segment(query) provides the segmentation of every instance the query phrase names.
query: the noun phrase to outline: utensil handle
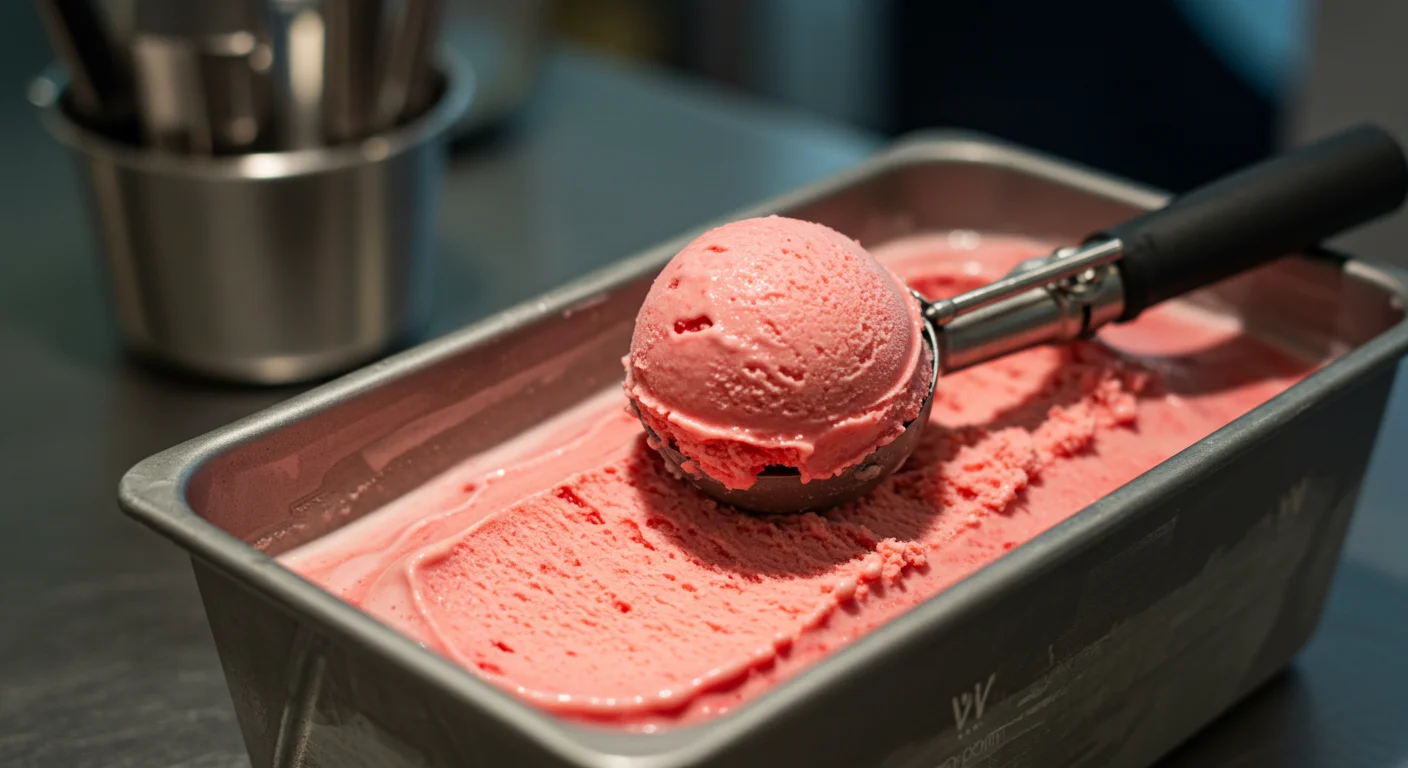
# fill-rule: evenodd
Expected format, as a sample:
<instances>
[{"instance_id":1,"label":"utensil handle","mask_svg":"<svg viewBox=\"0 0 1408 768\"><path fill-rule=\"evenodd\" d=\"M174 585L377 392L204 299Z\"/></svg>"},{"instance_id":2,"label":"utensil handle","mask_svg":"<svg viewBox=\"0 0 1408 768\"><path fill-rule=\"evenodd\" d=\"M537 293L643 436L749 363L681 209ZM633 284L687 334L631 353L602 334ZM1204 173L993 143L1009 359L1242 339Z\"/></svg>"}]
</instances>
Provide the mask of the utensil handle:
<instances>
[{"instance_id":1,"label":"utensil handle","mask_svg":"<svg viewBox=\"0 0 1408 768\"><path fill-rule=\"evenodd\" d=\"M1120 322L1134 319L1146 308L1289 253L1313 247L1322 240L1399 208L1408 193L1408 164L1398 143L1384 130L1371 126L1360 126L1252 166L1173 199L1168 205L1097 233L1089 239L1118 238L1124 245L1119 263L1125 302Z\"/></svg>"}]
</instances>

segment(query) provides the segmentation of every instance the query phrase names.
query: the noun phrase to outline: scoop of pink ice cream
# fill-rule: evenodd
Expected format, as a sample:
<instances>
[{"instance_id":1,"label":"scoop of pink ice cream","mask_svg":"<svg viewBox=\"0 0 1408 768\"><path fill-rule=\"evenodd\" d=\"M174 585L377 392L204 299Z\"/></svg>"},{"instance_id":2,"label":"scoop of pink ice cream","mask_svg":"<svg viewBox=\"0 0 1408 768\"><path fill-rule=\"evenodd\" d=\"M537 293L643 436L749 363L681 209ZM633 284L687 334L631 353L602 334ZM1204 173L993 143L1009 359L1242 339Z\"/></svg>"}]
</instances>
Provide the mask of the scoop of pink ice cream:
<instances>
[{"instance_id":1,"label":"scoop of pink ice cream","mask_svg":"<svg viewBox=\"0 0 1408 768\"><path fill-rule=\"evenodd\" d=\"M748 488L765 466L778 465L799 469L803 482L836 475L901 434L904 424L918 415L931 380L930 351L923 339L921 310L902 282L851 239L820 224L776 216L735 221L706 232L679 252L657 277L638 315L626 369L626 391L648 428L687 457L686 471L701 471L731 488Z\"/></svg>"}]
</instances>

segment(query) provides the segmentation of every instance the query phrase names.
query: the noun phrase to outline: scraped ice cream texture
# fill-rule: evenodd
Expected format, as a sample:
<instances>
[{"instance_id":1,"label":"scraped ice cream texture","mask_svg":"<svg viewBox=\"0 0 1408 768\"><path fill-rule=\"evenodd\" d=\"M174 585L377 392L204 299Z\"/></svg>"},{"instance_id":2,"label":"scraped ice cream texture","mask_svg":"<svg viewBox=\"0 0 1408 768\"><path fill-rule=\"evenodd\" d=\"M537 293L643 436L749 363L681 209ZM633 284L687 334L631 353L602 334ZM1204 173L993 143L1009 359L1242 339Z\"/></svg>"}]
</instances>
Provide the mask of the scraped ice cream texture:
<instances>
[{"instance_id":1,"label":"scraped ice cream texture","mask_svg":"<svg viewBox=\"0 0 1408 768\"><path fill-rule=\"evenodd\" d=\"M826 512L760 518L722 507L668 473L617 388L458 468L375 513L281 558L283 563L466 669L560 716L646 733L727 713L940 592L1295 383L1313 366L1241 331L1233 321L1175 302L1153 309L1132 324L1107 327L1096 341L1033 349L943 377L922 442L909 462L865 499ZM1025 258L1050 253L1051 243L959 232L910 237L871 249L882 264L929 297L949 296L991 281Z\"/></svg>"},{"instance_id":2,"label":"scraped ice cream texture","mask_svg":"<svg viewBox=\"0 0 1408 768\"><path fill-rule=\"evenodd\" d=\"M625 391L650 432L686 456L685 471L704 473L730 488L748 488L766 467L777 466L798 470L803 482L837 475L899 436L920 411L932 377L931 352L923 339L919 305L902 282L853 240L826 226L790 218L774 216L731 222L704 233L680 251L656 278L637 318L626 366Z\"/></svg>"}]
</instances>

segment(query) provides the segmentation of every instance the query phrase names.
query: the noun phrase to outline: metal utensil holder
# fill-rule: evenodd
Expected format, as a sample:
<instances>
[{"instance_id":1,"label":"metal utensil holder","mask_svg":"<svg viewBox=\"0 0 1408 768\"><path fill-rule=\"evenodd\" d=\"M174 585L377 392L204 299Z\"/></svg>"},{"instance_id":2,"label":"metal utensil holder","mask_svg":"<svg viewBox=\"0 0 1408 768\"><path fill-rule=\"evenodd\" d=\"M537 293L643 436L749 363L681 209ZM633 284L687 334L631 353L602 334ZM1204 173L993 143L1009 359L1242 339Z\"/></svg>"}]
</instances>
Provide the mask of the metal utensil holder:
<instances>
[{"instance_id":1,"label":"metal utensil holder","mask_svg":"<svg viewBox=\"0 0 1408 768\"><path fill-rule=\"evenodd\" d=\"M427 319L437 203L443 174L448 133L470 105L474 79L465 59L447 49L439 55L439 99L422 115L379 135L345 145L222 157L190 157L145 148L105 135L76 120L64 104L62 78L46 74L44 87L30 89L51 133L72 151L89 194L90 214L107 268L116 316L126 345L137 354L203 375L249 383L282 384L318 378L350 369L413 337Z\"/></svg>"}]
</instances>

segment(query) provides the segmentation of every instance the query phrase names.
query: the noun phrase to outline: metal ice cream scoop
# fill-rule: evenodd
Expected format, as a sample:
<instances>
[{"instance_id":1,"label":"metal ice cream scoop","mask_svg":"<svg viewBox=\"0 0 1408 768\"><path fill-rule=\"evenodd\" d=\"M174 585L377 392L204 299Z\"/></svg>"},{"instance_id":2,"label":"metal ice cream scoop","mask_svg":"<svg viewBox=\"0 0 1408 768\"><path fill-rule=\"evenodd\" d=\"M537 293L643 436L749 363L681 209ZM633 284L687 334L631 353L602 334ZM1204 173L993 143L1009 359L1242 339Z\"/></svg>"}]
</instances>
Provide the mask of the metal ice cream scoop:
<instances>
[{"instance_id":1,"label":"metal ice cream scoop","mask_svg":"<svg viewBox=\"0 0 1408 768\"><path fill-rule=\"evenodd\" d=\"M730 489L706 475L680 469L688 459L666 440L651 440L666 461L709 496L745 510L767 513L788 513L834 506L864 496L904 463L917 444L928 420L938 376L1038 345L1089 338L1104 324L1134 320L1144 309L1290 253L1312 248L1324 239L1396 210L1408 195L1408 162L1396 140L1380 129L1364 125L1250 167L1173 199L1164 207L1092 234L1079 246L1064 247L1049 256L1024 262L1002 279L952 298L931 302L915 293L922 309L925 339L934 352L931 386L920 412L900 436L834 477L803 483L795 468L769 467L746 489Z\"/></svg>"}]
</instances>

